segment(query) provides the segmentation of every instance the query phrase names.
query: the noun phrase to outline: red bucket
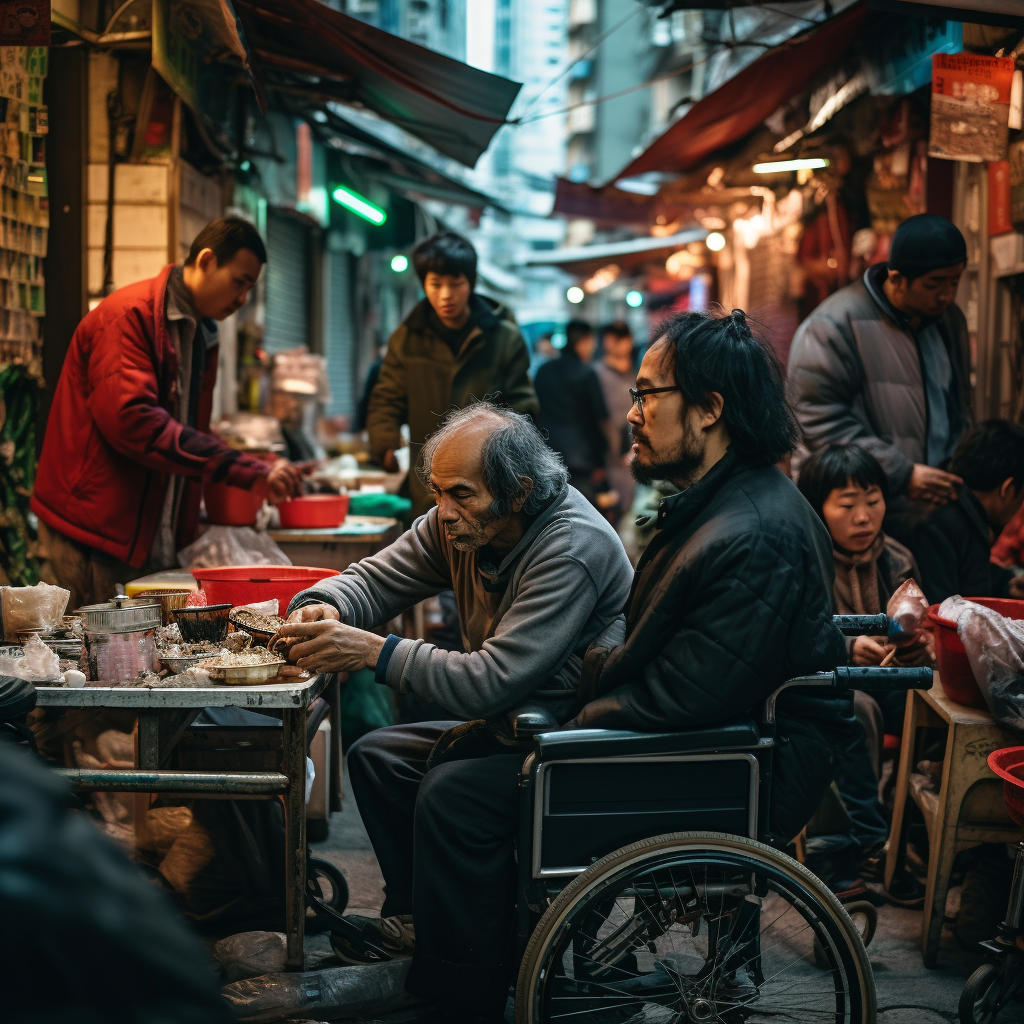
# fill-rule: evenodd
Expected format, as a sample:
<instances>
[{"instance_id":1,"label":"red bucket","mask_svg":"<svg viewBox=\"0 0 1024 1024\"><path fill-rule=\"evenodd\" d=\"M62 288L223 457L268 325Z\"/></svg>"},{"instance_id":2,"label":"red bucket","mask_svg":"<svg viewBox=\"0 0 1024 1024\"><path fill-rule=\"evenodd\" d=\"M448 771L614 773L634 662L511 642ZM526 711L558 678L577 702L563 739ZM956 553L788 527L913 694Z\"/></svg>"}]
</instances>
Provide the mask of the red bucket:
<instances>
[{"instance_id":1,"label":"red bucket","mask_svg":"<svg viewBox=\"0 0 1024 1024\"><path fill-rule=\"evenodd\" d=\"M976 681L965 650L957 632L956 622L938 616L938 603L929 607L929 622L934 636L939 675L943 689L951 700L962 705L987 710L987 706ZM970 597L965 599L991 609L1008 618L1024 620L1024 600Z\"/></svg>"},{"instance_id":2,"label":"red bucket","mask_svg":"<svg viewBox=\"0 0 1024 1024\"><path fill-rule=\"evenodd\" d=\"M990 753L987 760L990 768L996 775L1004 780L1004 798L1008 812L1013 821L1024 826L1024 745L996 750Z\"/></svg>"},{"instance_id":3,"label":"red bucket","mask_svg":"<svg viewBox=\"0 0 1024 1024\"><path fill-rule=\"evenodd\" d=\"M304 496L283 502L277 506L280 517L281 527L285 529L305 528L310 529L338 527L343 523L347 515L350 500L348 494L325 494Z\"/></svg>"},{"instance_id":4,"label":"red bucket","mask_svg":"<svg viewBox=\"0 0 1024 1024\"><path fill-rule=\"evenodd\" d=\"M190 571L205 592L210 604L229 603L233 606L259 602L278 598L280 615L285 615L288 606L294 596L324 579L339 574L337 570L302 566L235 566L212 568L197 568Z\"/></svg>"},{"instance_id":5,"label":"red bucket","mask_svg":"<svg viewBox=\"0 0 1024 1024\"><path fill-rule=\"evenodd\" d=\"M217 525L252 526L255 522L257 514L264 501L264 489L258 486L250 490L221 483L208 482L204 485L203 494L209 523Z\"/></svg>"}]
</instances>

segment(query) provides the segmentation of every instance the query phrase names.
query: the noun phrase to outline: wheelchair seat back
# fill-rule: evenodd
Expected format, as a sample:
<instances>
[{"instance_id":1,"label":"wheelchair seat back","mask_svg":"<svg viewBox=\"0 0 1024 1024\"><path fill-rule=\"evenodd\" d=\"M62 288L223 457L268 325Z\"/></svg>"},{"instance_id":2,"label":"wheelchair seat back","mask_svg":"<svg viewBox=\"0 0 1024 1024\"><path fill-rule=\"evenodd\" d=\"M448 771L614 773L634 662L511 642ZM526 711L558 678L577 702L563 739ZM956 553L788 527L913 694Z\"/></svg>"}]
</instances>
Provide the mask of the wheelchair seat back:
<instances>
[{"instance_id":1,"label":"wheelchair seat back","mask_svg":"<svg viewBox=\"0 0 1024 1024\"><path fill-rule=\"evenodd\" d=\"M685 733L648 734L608 730L570 730L537 736L537 755L530 768L533 778L532 858L531 873L535 879L575 876L602 856L635 841L675 831L710 830L757 838L761 758L769 755L773 742L762 738L754 721L747 718Z\"/></svg>"}]
</instances>

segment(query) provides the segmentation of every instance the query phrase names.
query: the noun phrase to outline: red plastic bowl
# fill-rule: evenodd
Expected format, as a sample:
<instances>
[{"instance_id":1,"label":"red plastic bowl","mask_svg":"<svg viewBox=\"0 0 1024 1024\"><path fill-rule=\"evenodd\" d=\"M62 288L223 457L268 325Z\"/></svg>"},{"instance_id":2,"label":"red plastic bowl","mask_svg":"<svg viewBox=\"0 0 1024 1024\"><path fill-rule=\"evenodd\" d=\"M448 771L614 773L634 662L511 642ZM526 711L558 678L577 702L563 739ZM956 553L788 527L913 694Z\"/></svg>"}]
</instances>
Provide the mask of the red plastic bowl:
<instances>
[{"instance_id":1,"label":"red plastic bowl","mask_svg":"<svg viewBox=\"0 0 1024 1024\"><path fill-rule=\"evenodd\" d=\"M262 488L257 488L253 491L220 483L209 482L204 485L204 499L208 519L211 524L221 525L252 526L255 522L257 513L263 504L264 496Z\"/></svg>"},{"instance_id":2,"label":"red plastic bowl","mask_svg":"<svg viewBox=\"0 0 1024 1024\"><path fill-rule=\"evenodd\" d=\"M348 495L325 494L305 496L283 502L277 506L280 515L281 527L285 529L306 528L333 528L341 525L347 515L350 500Z\"/></svg>"},{"instance_id":3,"label":"red plastic bowl","mask_svg":"<svg viewBox=\"0 0 1024 1024\"><path fill-rule=\"evenodd\" d=\"M1011 819L1024 827L1024 746L997 749L988 755L988 765L995 774L1004 780L1004 799Z\"/></svg>"},{"instance_id":4,"label":"red plastic bowl","mask_svg":"<svg viewBox=\"0 0 1024 1024\"><path fill-rule=\"evenodd\" d=\"M929 607L929 622L934 636L939 675L943 689L949 698L957 703L987 711L987 706L976 681L965 650L957 632L956 622L938 616L939 604ZM968 600L989 608L1008 618L1024 620L1024 600L969 597Z\"/></svg>"},{"instance_id":5,"label":"red plastic bowl","mask_svg":"<svg viewBox=\"0 0 1024 1024\"><path fill-rule=\"evenodd\" d=\"M291 600L299 592L313 586L321 580L338 574L338 570L301 566L231 566L214 568L197 568L190 571L206 594L209 604L228 603L235 606L278 598L279 614L284 615Z\"/></svg>"}]
</instances>

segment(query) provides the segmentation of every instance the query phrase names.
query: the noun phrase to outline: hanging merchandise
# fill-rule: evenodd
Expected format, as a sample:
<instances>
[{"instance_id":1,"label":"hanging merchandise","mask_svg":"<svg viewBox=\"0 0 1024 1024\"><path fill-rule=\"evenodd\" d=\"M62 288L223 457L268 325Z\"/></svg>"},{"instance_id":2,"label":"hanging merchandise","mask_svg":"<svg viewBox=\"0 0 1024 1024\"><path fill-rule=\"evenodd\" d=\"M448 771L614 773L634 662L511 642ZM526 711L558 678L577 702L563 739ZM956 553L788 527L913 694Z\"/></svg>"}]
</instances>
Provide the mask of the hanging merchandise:
<instances>
[{"instance_id":1,"label":"hanging merchandise","mask_svg":"<svg viewBox=\"0 0 1024 1024\"><path fill-rule=\"evenodd\" d=\"M1018 227L1024 226L1024 140L1012 143L1008 148L1010 203L1010 218L1014 225Z\"/></svg>"},{"instance_id":2,"label":"hanging merchandise","mask_svg":"<svg viewBox=\"0 0 1024 1024\"><path fill-rule=\"evenodd\" d=\"M999 161L1006 158L1011 90L1015 65L1013 58L1000 58L961 53L955 55L935 54L932 59L931 121L929 156L971 162Z\"/></svg>"},{"instance_id":3,"label":"hanging merchandise","mask_svg":"<svg viewBox=\"0 0 1024 1024\"><path fill-rule=\"evenodd\" d=\"M42 383L42 319L45 314L44 260L48 246L49 206L45 160L46 109L42 104L42 86L47 73L48 51L45 47L0 46L0 569L12 585L31 585L39 580L38 566L32 554L33 539L26 520L36 464L36 424L39 394Z\"/></svg>"}]
</instances>

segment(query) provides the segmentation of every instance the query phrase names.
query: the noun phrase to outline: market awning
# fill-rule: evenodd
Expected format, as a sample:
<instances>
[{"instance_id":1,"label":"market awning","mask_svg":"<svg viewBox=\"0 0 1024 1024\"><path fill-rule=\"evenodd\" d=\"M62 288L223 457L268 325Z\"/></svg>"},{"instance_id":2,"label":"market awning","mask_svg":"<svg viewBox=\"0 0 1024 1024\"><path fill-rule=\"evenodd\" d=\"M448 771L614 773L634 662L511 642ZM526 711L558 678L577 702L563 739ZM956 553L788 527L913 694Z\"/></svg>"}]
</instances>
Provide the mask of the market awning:
<instances>
[{"instance_id":1,"label":"market awning","mask_svg":"<svg viewBox=\"0 0 1024 1024\"><path fill-rule=\"evenodd\" d=\"M334 101L368 108L463 164L473 167L505 120L521 84L480 70L393 35L332 9L318 0L180 0L172 9L166 2L154 5L153 32L153 66L195 111L206 113L208 104L217 107L216 84L204 79L204 68L218 61L241 62L248 72L262 109L266 111L268 89L324 105Z\"/></svg>"},{"instance_id":2,"label":"market awning","mask_svg":"<svg viewBox=\"0 0 1024 1024\"><path fill-rule=\"evenodd\" d=\"M1024 7L1019 0L869 0L870 7L927 17L999 26L1024 27Z\"/></svg>"},{"instance_id":3,"label":"market awning","mask_svg":"<svg viewBox=\"0 0 1024 1024\"><path fill-rule=\"evenodd\" d=\"M602 188L557 177L553 213L566 217L587 219L610 224L644 224L650 222L655 202L654 195L628 192L611 185Z\"/></svg>"},{"instance_id":4,"label":"market awning","mask_svg":"<svg viewBox=\"0 0 1024 1024\"><path fill-rule=\"evenodd\" d=\"M566 248L532 254L526 262L526 266L553 265L580 275L588 274L611 262L625 268L642 264L663 254L669 254L690 243L703 241L709 232L701 228L694 228L687 231L664 237L645 237L613 242Z\"/></svg>"},{"instance_id":5,"label":"market awning","mask_svg":"<svg viewBox=\"0 0 1024 1024\"><path fill-rule=\"evenodd\" d=\"M470 166L474 165L504 121L521 85L474 68L338 12L317 0L232 0L243 27L245 43L255 75L265 77L266 86L304 90L337 100L361 104L434 146L437 150Z\"/></svg>"},{"instance_id":6,"label":"market awning","mask_svg":"<svg viewBox=\"0 0 1024 1024\"><path fill-rule=\"evenodd\" d=\"M702 99L617 175L620 180L654 171L685 171L695 167L714 152L737 141L759 125L781 105L798 93L818 74L833 63L856 42L868 19L867 7L860 5L767 52L715 91Z\"/></svg>"}]
</instances>

